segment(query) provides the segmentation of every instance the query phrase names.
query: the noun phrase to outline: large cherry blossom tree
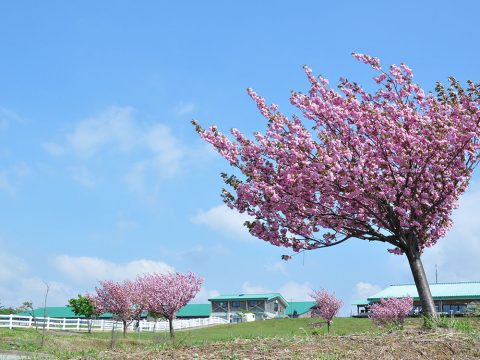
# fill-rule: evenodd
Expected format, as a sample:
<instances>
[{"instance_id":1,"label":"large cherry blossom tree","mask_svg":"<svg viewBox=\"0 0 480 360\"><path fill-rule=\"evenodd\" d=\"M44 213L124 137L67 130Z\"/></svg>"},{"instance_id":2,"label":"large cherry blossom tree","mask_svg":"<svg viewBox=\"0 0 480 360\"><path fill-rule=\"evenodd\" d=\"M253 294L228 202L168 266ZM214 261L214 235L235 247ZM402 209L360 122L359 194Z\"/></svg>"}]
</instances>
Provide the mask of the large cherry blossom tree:
<instances>
[{"instance_id":1,"label":"large cherry blossom tree","mask_svg":"<svg viewBox=\"0 0 480 360\"><path fill-rule=\"evenodd\" d=\"M204 280L193 273L177 273L157 274L159 273L146 274L142 276L137 280L142 290L144 303L143 308L156 316L166 318L169 322L170 336L174 339L173 321L178 311L196 296L199 291Z\"/></svg>"},{"instance_id":2,"label":"large cherry blossom tree","mask_svg":"<svg viewBox=\"0 0 480 360\"><path fill-rule=\"evenodd\" d=\"M236 129L232 129L233 141L214 126L206 130L194 121L197 130L204 139L212 144L241 173L241 177L223 174L224 180L234 191L223 190L223 198L228 206L253 217L246 224L251 234L274 245L292 248L296 252L333 246L354 238L391 244L391 253L406 254L425 314L435 315L434 305L421 259L422 252L444 236L452 223L451 215L460 196L466 189L479 158L480 86L470 82L464 90L453 77L449 89L437 83L436 94L426 93L414 82L411 69L403 64L384 70L377 58L354 53L355 58L371 66L376 73L377 91L369 93L356 83L341 78L338 90L330 88L328 79L314 76L307 66L305 71L311 86L308 93L293 92L289 101L303 114L289 118L249 88L249 94L268 123L265 133L256 133L251 140Z\"/></svg>"}]
</instances>

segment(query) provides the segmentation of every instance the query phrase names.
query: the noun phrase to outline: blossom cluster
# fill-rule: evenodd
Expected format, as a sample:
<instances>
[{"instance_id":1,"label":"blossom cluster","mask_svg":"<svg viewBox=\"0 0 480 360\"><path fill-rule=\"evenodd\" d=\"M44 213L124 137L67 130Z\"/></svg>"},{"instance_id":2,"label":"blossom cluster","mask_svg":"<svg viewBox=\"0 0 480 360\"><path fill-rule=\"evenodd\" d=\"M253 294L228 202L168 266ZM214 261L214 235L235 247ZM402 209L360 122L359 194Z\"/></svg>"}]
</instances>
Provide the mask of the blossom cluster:
<instances>
[{"instance_id":1,"label":"blossom cluster","mask_svg":"<svg viewBox=\"0 0 480 360\"><path fill-rule=\"evenodd\" d=\"M393 298L383 299L378 303L373 304L369 306L371 313L370 318L377 324L381 326L392 325L403 325L405 317L409 314L412 309L413 305L413 298L410 296L400 298Z\"/></svg>"},{"instance_id":2,"label":"blossom cluster","mask_svg":"<svg viewBox=\"0 0 480 360\"><path fill-rule=\"evenodd\" d=\"M232 139L220 132L216 126L206 129L193 122L201 137L213 145L230 164L241 171L243 177L224 176L226 182L235 192L224 190L223 197L228 206L249 214L254 220L246 223L251 234L274 245L293 248L296 252L335 245L351 238L386 242L393 245L391 253L400 254L412 248L420 252L436 243L451 226L451 215L460 195L466 190L475 166L480 158L480 87L470 82L468 89L461 88L455 79L451 79L452 87L446 90L441 85L437 85L437 95L427 94L418 84L414 83L412 70L405 64L390 66L388 70L383 69L378 58L354 53L355 58L371 66L376 73L374 80L378 88L374 93L369 93L356 83L341 78L338 90L329 87L328 79L314 76L309 68L304 66L310 85L308 93L293 92L289 101L300 111L304 120L294 114L290 119L279 111L277 105L270 105L251 88L248 93L268 122L266 133L257 133L250 140L237 129L231 129Z\"/></svg>"}]
</instances>

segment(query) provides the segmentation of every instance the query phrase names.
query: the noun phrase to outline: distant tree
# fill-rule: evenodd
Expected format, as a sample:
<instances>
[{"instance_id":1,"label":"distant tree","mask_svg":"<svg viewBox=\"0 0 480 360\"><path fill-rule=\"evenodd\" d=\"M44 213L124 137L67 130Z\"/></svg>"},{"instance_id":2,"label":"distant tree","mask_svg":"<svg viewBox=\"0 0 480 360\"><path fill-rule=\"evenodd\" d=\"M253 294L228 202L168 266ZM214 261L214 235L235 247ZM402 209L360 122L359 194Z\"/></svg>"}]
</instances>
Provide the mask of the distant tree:
<instances>
[{"instance_id":1,"label":"distant tree","mask_svg":"<svg viewBox=\"0 0 480 360\"><path fill-rule=\"evenodd\" d=\"M78 316L82 316L86 318L88 322L88 331L90 334L92 327L92 319L98 316L99 313L95 306L94 302L89 295L78 295L78 298L72 298L68 300L69 305L74 313Z\"/></svg>"},{"instance_id":2,"label":"distant tree","mask_svg":"<svg viewBox=\"0 0 480 360\"><path fill-rule=\"evenodd\" d=\"M94 303L95 308L101 313L112 313L114 320L122 321L123 327L123 335L126 336L127 328L131 322L141 315L144 310L141 299L141 290L138 281L126 280L122 282L103 281L98 282L100 286L95 288L96 294L91 297ZM112 331L112 345L113 343L113 333Z\"/></svg>"},{"instance_id":3,"label":"distant tree","mask_svg":"<svg viewBox=\"0 0 480 360\"><path fill-rule=\"evenodd\" d=\"M165 318L169 322L170 336L174 338L173 320L179 310L195 297L200 290L203 279L192 273L184 273L178 273L160 274L147 274L142 276L137 280L141 283L144 305L144 309L158 316Z\"/></svg>"},{"instance_id":4,"label":"distant tree","mask_svg":"<svg viewBox=\"0 0 480 360\"><path fill-rule=\"evenodd\" d=\"M21 306L25 309L29 311L32 317L33 322L35 325L35 330L38 331L38 325L36 320L35 313L32 301L24 301Z\"/></svg>"},{"instance_id":5,"label":"distant tree","mask_svg":"<svg viewBox=\"0 0 480 360\"><path fill-rule=\"evenodd\" d=\"M409 296L401 298L395 298L381 299L379 303L376 303L369 306L371 313L370 317L377 325L384 326L398 326L402 327L404 322L405 317L409 314L412 309L413 305L413 298Z\"/></svg>"},{"instance_id":6,"label":"distant tree","mask_svg":"<svg viewBox=\"0 0 480 360\"><path fill-rule=\"evenodd\" d=\"M371 66L376 72L374 79L379 86L375 93L366 92L359 84L341 78L338 90L329 87L327 79L314 76L309 68L304 67L311 86L307 94L292 92L290 101L303 115L305 122L295 115L290 119L278 110L277 104L269 105L251 89L247 91L268 123L266 133L255 133L253 139L249 139L236 129L231 130L234 140L230 139L213 126L206 130L193 120L197 132L239 171L243 176L222 174L225 181L234 191L223 190L223 198L228 206L251 216L252 220L245 223L251 234L274 245L293 248L294 252L330 247L354 238L370 242L375 241L392 245L390 253L406 254L425 314L436 317L435 307L421 259L424 249L433 246L452 226L451 216L460 196L467 188L480 154L480 85L469 81L465 90L455 78L449 78L450 88L437 83L435 96L414 83L411 69L403 64L383 70L377 57L353 53L355 58Z\"/></svg>"},{"instance_id":7,"label":"distant tree","mask_svg":"<svg viewBox=\"0 0 480 360\"><path fill-rule=\"evenodd\" d=\"M10 314L14 313L10 311L12 311L12 308L10 307L5 308L1 303L1 299L0 302L0 314Z\"/></svg>"},{"instance_id":8,"label":"distant tree","mask_svg":"<svg viewBox=\"0 0 480 360\"><path fill-rule=\"evenodd\" d=\"M328 332L330 332L330 328L333 323L333 318L337 315L343 304L342 300L336 298L334 293L330 294L324 289L320 291L314 291L310 296L314 299L316 303L312 310L311 315L313 317L320 317L327 321L327 326Z\"/></svg>"}]
</instances>

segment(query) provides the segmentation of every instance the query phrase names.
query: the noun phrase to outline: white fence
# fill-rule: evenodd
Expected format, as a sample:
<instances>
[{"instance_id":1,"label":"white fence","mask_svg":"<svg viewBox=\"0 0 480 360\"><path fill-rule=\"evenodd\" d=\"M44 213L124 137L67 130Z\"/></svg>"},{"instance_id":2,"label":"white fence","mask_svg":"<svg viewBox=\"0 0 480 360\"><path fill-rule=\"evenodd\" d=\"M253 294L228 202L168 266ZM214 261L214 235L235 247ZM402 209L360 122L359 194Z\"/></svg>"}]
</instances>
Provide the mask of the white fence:
<instances>
[{"instance_id":1,"label":"white fence","mask_svg":"<svg viewBox=\"0 0 480 360\"><path fill-rule=\"evenodd\" d=\"M10 329L17 328L33 328L36 326L41 330L45 324L46 330L59 330L82 331L88 331L89 324L89 320L78 318L74 319L68 318L49 318L12 315L0 315L0 328L5 327ZM175 319L173 322L173 327L176 330L207 326L227 323L228 321L222 318L216 317L210 317L208 318L182 319ZM169 321L162 321L152 322L154 321L140 320L136 328L137 322L133 321L128 327L130 331L134 330L141 331L169 331ZM98 319L91 321L91 327L92 331L111 331L113 326L118 330L123 330L123 324L117 321Z\"/></svg>"}]
</instances>

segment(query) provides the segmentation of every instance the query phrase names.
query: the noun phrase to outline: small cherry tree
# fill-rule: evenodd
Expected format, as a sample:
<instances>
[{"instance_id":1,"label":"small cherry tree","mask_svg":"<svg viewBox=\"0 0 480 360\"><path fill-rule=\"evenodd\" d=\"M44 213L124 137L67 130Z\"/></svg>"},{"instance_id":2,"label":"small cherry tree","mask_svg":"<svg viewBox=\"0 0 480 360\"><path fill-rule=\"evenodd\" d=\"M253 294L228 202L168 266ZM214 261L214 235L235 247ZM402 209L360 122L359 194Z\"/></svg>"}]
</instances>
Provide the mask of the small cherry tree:
<instances>
[{"instance_id":1,"label":"small cherry tree","mask_svg":"<svg viewBox=\"0 0 480 360\"><path fill-rule=\"evenodd\" d=\"M173 320L179 310L195 297L200 290L203 279L192 273L177 273L159 274L146 274L138 278L139 285L142 290L143 296L143 308L156 316L168 319L171 338L174 338Z\"/></svg>"},{"instance_id":2,"label":"small cherry tree","mask_svg":"<svg viewBox=\"0 0 480 360\"><path fill-rule=\"evenodd\" d=\"M122 282L107 281L99 281L100 286L95 288L96 294L90 297L94 300L94 304L100 313L112 313L114 320L120 320L123 324L123 335L126 336L127 328L131 322L139 317L144 310L143 308L142 293L138 281L134 281L126 280Z\"/></svg>"},{"instance_id":3,"label":"small cherry tree","mask_svg":"<svg viewBox=\"0 0 480 360\"><path fill-rule=\"evenodd\" d=\"M320 317L327 321L328 332L330 332L330 328L333 323L333 318L337 315L343 304L343 301L335 297L334 293L330 294L324 288L320 291L314 291L311 297L315 300L316 304L312 310L311 317Z\"/></svg>"},{"instance_id":4,"label":"small cherry tree","mask_svg":"<svg viewBox=\"0 0 480 360\"><path fill-rule=\"evenodd\" d=\"M329 87L328 79L314 76L309 68L304 67L311 86L307 94L293 92L290 101L303 116L304 122L296 114L290 119L278 110L277 104L269 105L250 88L249 94L268 123L265 133L255 133L251 140L235 128L231 130L233 141L213 126L206 130L193 120L197 132L240 172L242 176L223 174L224 180L234 191L223 189L223 199L229 207L251 216L252 220L245 223L251 234L274 245L292 248L295 253L334 246L353 238L390 244L392 254L406 254L425 314L435 316L435 307L421 259L422 252L444 236L452 224L451 216L460 196L468 186L474 169L480 158L480 85L469 81L466 90L452 77L449 89L438 83L435 96L414 83L411 69L404 64L384 70L376 57L353 53L355 58L371 66L377 74L374 78L379 88L373 93L369 93L356 83L341 78L339 90Z\"/></svg>"},{"instance_id":5,"label":"small cherry tree","mask_svg":"<svg viewBox=\"0 0 480 360\"><path fill-rule=\"evenodd\" d=\"M382 326L398 326L402 327L404 322L405 317L409 314L412 309L413 305L413 299L410 295L402 298L395 298L381 299L379 303L376 303L369 306L371 313L370 317L377 325Z\"/></svg>"}]
</instances>

